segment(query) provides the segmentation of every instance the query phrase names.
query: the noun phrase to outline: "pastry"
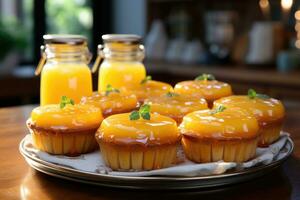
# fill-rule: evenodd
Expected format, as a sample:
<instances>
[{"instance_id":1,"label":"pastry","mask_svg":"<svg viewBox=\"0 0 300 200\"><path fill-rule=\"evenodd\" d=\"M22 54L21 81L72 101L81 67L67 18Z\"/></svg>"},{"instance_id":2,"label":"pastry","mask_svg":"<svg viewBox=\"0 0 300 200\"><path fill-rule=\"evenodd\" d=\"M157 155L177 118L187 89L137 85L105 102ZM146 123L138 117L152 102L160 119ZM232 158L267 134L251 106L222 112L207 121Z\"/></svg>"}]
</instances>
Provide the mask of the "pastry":
<instances>
[{"instance_id":1,"label":"pastry","mask_svg":"<svg viewBox=\"0 0 300 200\"><path fill-rule=\"evenodd\" d=\"M191 112L199 110L208 109L205 99L192 96L181 95L176 93L169 92L165 94L160 96L150 97L145 100L145 103L151 105L151 110L153 113L157 113L173 118L179 125L181 122L183 117L187 114Z\"/></svg>"},{"instance_id":2,"label":"pastry","mask_svg":"<svg viewBox=\"0 0 300 200\"><path fill-rule=\"evenodd\" d=\"M136 95L139 103L142 105L145 99L149 97L151 97L160 96L165 94L168 92L173 92L173 87L170 85L166 83L158 81L151 80L151 76L147 76L144 80L143 79L139 85L125 88L127 91Z\"/></svg>"},{"instance_id":3,"label":"pastry","mask_svg":"<svg viewBox=\"0 0 300 200\"><path fill-rule=\"evenodd\" d=\"M105 92L97 93L96 91L92 96L84 97L80 100L82 104L90 104L98 107L102 109L102 113L105 118L111 115L116 114L122 113L129 112L137 108L138 105L136 96L133 94L129 94L128 92L117 90L119 89L113 88L110 86L112 85L108 85Z\"/></svg>"},{"instance_id":4,"label":"pastry","mask_svg":"<svg viewBox=\"0 0 300 200\"><path fill-rule=\"evenodd\" d=\"M178 131L176 123L173 119L162 115L151 113L150 115L149 105L142 105L139 111L135 111L128 113L113 115L105 119L96 133L96 138L100 146L102 156L107 166L108 166L114 170L150 170L168 167L176 160L177 148L180 144L181 136Z\"/></svg>"},{"instance_id":5,"label":"pastry","mask_svg":"<svg viewBox=\"0 0 300 200\"><path fill-rule=\"evenodd\" d=\"M271 98L266 95L256 93L253 89L249 89L248 95L243 95L226 97L215 101L214 106L217 106L221 104L227 107L240 107L246 110L255 116L259 124L259 131L260 135L259 146L262 147L267 146L275 141L279 138L283 123L285 114L285 110L283 104L278 100Z\"/></svg>"},{"instance_id":6,"label":"pastry","mask_svg":"<svg viewBox=\"0 0 300 200\"><path fill-rule=\"evenodd\" d=\"M74 104L74 102L66 97L62 97L61 104L53 104L37 107L31 112L31 116L27 121L27 125L30 131L32 138L34 147L40 150L53 154L58 154L71 156L75 156L84 153L90 152L98 148L95 138L95 133L103 119L100 109L91 105Z\"/></svg>"},{"instance_id":7,"label":"pastry","mask_svg":"<svg viewBox=\"0 0 300 200\"><path fill-rule=\"evenodd\" d=\"M210 74L203 74L199 76L194 80L186 81L185 81L177 83L174 88L174 92L179 94L183 94L191 96L195 96L204 98L207 102L210 109L213 105L213 101L214 101L222 97L224 97L232 95L232 91L231 86L227 83L221 82L216 80L214 76Z\"/></svg>"},{"instance_id":8,"label":"pastry","mask_svg":"<svg viewBox=\"0 0 300 200\"><path fill-rule=\"evenodd\" d=\"M258 124L256 118L248 113L247 111L240 108L227 108L221 105L218 106L218 107L212 110L203 110L190 113L184 117L179 129L183 136L182 140L182 144L186 157L194 162L201 163L213 162L221 160L228 162L242 162L247 161L255 156L259 134L258 133Z\"/></svg>"}]
</instances>

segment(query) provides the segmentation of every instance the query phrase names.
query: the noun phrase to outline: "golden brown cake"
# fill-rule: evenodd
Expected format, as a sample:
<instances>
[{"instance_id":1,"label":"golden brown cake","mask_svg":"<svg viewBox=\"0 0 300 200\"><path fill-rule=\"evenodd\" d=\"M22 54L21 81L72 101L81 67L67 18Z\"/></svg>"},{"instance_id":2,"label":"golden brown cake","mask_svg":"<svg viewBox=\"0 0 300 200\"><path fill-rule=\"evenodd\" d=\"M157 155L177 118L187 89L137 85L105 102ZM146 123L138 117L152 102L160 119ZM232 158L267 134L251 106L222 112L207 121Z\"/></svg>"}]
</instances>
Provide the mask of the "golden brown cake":
<instances>
[{"instance_id":1,"label":"golden brown cake","mask_svg":"<svg viewBox=\"0 0 300 200\"><path fill-rule=\"evenodd\" d=\"M135 111L131 113L128 113L113 115L105 119L96 133L96 138L100 146L101 153L105 161L106 165L115 170L150 170L168 167L176 160L177 148L179 146L181 138L177 128L176 122L171 118L157 114L150 114L147 110L145 113L143 105L139 111Z\"/></svg>"},{"instance_id":2,"label":"golden brown cake","mask_svg":"<svg viewBox=\"0 0 300 200\"><path fill-rule=\"evenodd\" d=\"M255 116L259 124L259 131L260 135L259 146L262 147L267 146L275 141L279 138L283 123L285 114L285 110L283 105L280 101L262 94L258 94L253 90L249 90L249 95L247 96L245 95L225 97L215 101L214 106L217 106L221 104L227 107L239 107L244 109Z\"/></svg>"},{"instance_id":3,"label":"golden brown cake","mask_svg":"<svg viewBox=\"0 0 300 200\"><path fill-rule=\"evenodd\" d=\"M134 94L128 94L130 93L124 91L120 91L117 89L113 88L110 86L106 87L108 88L106 92L99 93L95 92L92 96L82 98L81 101L82 104L90 104L95 106L101 108L102 112L102 113L105 118L111 115L116 114L129 112L137 108L138 107L137 98Z\"/></svg>"},{"instance_id":4,"label":"golden brown cake","mask_svg":"<svg viewBox=\"0 0 300 200\"><path fill-rule=\"evenodd\" d=\"M60 107L60 105L56 104L54 105L47 105L38 107L32 110L31 116L26 122L32 136L33 144L37 149L53 154L58 154L71 156L75 156L84 153L90 152L98 148L95 138L95 133L103 119L100 109L91 105L83 105L79 104L73 105L68 104Z\"/></svg>"},{"instance_id":5,"label":"golden brown cake","mask_svg":"<svg viewBox=\"0 0 300 200\"><path fill-rule=\"evenodd\" d=\"M180 82L176 84L174 88L174 92L179 94L183 94L191 96L201 97L205 99L207 101L208 105L210 108L213 106L213 102L218 99L222 97L224 97L232 95L232 91L231 86L227 83L222 82L215 80L214 76L213 76L209 74L203 74L199 76L194 80Z\"/></svg>"},{"instance_id":6,"label":"golden brown cake","mask_svg":"<svg viewBox=\"0 0 300 200\"><path fill-rule=\"evenodd\" d=\"M173 87L170 85L166 83L158 81L151 80L151 76L147 76L139 85L135 85L131 87L124 88L124 90L136 95L139 103L142 105L145 99L149 97L154 97L163 95L167 93L168 92L173 92Z\"/></svg>"},{"instance_id":7,"label":"golden brown cake","mask_svg":"<svg viewBox=\"0 0 300 200\"><path fill-rule=\"evenodd\" d=\"M181 122L183 117L187 114L191 112L199 110L208 109L205 99L192 96L181 95L175 93L169 92L165 94L160 96L154 97L150 97L145 100L145 103L151 105L151 112L156 113L167 116L173 118L179 125Z\"/></svg>"},{"instance_id":8,"label":"golden brown cake","mask_svg":"<svg viewBox=\"0 0 300 200\"><path fill-rule=\"evenodd\" d=\"M244 162L254 157L256 152L258 137L258 124L256 118L248 113L248 112L240 108L227 108L220 105L217 109L196 111L189 114L184 117L179 129L183 136L182 143L185 154L187 158L195 162L200 163L213 162L223 160L226 162Z\"/></svg>"}]
</instances>

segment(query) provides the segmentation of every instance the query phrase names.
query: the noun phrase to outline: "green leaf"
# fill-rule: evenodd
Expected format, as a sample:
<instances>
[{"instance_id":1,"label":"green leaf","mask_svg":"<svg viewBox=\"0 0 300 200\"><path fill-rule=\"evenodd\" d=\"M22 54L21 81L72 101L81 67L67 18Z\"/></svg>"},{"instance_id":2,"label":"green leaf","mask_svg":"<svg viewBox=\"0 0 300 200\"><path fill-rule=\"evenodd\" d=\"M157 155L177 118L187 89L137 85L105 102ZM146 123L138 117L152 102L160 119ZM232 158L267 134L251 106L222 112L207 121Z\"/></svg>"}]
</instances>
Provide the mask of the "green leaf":
<instances>
[{"instance_id":1,"label":"green leaf","mask_svg":"<svg viewBox=\"0 0 300 200\"><path fill-rule=\"evenodd\" d=\"M259 98L262 99L266 99L270 98L268 95L264 94L257 93L254 89L249 89L248 92L248 97L251 99Z\"/></svg>"},{"instance_id":2,"label":"green leaf","mask_svg":"<svg viewBox=\"0 0 300 200\"><path fill-rule=\"evenodd\" d=\"M66 96L62 96L60 102L60 108L63 109L67 104L74 105L75 104L73 99L69 98Z\"/></svg>"},{"instance_id":3,"label":"green leaf","mask_svg":"<svg viewBox=\"0 0 300 200\"><path fill-rule=\"evenodd\" d=\"M207 81L208 80L209 81L216 80L214 75L210 74L203 74L198 76L194 79L197 80L203 80Z\"/></svg>"},{"instance_id":4,"label":"green leaf","mask_svg":"<svg viewBox=\"0 0 300 200\"><path fill-rule=\"evenodd\" d=\"M166 93L167 98L168 97L172 97L179 96L179 94L173 92L170 92Z\"/></svg>"},{"instance_id":5,"label":"green leaf","mask_svg":"<svg viewBox=\"0 0 300 200\"><path fill-rule=\"evenodd\" d=\"M150 113L148 112L146 113L141 113L141 117L146 120L150 120L151 116L150 118Z\"/></svg>"},{"instance_id":6,"label":"green leaf","mask_svg":"<svg viewBox=\"0 0 300 200\"><path fill-rule=\"evenodd\" d=\"M149 113L150 111L150 105L149 104L145 104L141 106L139 110L140 113Z\"/></svg>"},{"instance_id":7,"label":"green leaf","mask_svg":"<svg viewBox=\"0 0 300 200\"><path fill-rule=\"evenodd\" d=\"M111 93L113 92L117 93L121 93L120 92L118 89L114 88L113 88L111 84L108 84L106 87L105 95L107 96Z\"/></svg>"},{"instance_id":8,"label":"green leaf","mask_svg":"<svg viewBox=\"0 0 300 200\"><path fill-rule=\"evenodd\" d=\"M226 109L226 107L222 105L218 105L217 108L210 111L210 115L211 113L212 115L217 113L222 112Z\"/></svg>"},{"instance_id":9,"label":"green leaf","mask_svg":"<svg viewBox=\"0 0 300 200\"><path fill-rule=\"evenodd\" d=\"M150 120L150 106L149 104L145 104L141 106L139 110L139 112L142 118L146 120Z\"/></svg>"},{"instance_id":10,"label":"green leaf","mask_svg":"<svg viewBox=\"0 0 300 200\"><path fill-rule=\"evenodd\" d=\"M64 108L66 105L65 103L61 102L60 103L60 109Z\"/></svg>"},{"instance_id":11,"label":"green leaf","mask_svg":"<svg viewBox=\"0 0 300 200\"><path fill-rule=\"evenodd\" d=\"M130 120L138 120L140 118L140 114L139 111L132 111L129 116Z\"/></svg>"},{"instance_id":12,"label":"green leaf","mask_svg":"<svg viewBox=\"0 0 300 200\"><path fill-rule=\"evenodd\" d=\"M248 96L250 99L254 99L257 95L256 91L253 89L249 89L248 92Z\"/></svg>"},{"instance_id":13,"label":"green leaf","mask_svg":"<svg viewBox=\"0 0 300 200\"><path fill-rule=\"evenodd\" d=\"M131 112L129 117L131 121L132 120L137 120L141 118L139 117L141 117L146 120L150 120L151 117L150 112L150 106L149 104L145 104L141 106L139 110L140 111L135 111Z\"/></svg>"},{"instance_id":14,"label":"green leaf","mask_svg":"<svg viewBox=\"0 0 300 200\"><path fill-rule=\"evenodd\" d=\"M257 98L264 99L269 99L271 97L265 94L259 94L258 92L257 97Z\"/></svg>"},{"instance_id":15,"label":"green leaf","mask_svg":"<svg viewBox=\"0 0 300 200\"><path fill-rule=\"evenodd\" d=\"M144 84L150 80L152 80L152 77L150 76L146 76L140 83L140 84Z\"/></svg>"}]
</instances>

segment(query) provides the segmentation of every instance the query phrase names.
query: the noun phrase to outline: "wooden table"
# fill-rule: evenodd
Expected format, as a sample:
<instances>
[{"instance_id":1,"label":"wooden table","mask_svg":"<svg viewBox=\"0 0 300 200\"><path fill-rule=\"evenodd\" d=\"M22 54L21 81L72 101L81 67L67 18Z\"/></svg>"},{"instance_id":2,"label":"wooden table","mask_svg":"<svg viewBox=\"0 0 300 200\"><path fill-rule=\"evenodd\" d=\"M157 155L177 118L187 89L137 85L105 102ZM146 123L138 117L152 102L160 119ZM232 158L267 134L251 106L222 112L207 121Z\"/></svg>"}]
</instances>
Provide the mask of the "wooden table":
<instances>
[{"instance_id":1,"label":"wooden table","mask_svg":"<svg viewBox=\"0 0 300 200\"><path fill-rule=\"evenodd\" d=\"M283 166L260 178L244 183L237 184L229 187L220 187L215 189L205 190L175 191L154 191L122 190L88 185L67 181L49 176L38 172L30 168L23 159L18 150L18 145L20 141L28 132L25 126L25 122L33 106L24 106L22 107L4 108L0 110L0 199L10 200L11 199L20 199L24 200L31 199L45 200L52 199L70 199L74 200L79 199L156 199L202 199L247 199L251 200L258 199L300 199L300 107L288 108L288 112L285 125L285 130L290 132L295 144L295 149L293 154Z\"/></svg>"}]
</instances>

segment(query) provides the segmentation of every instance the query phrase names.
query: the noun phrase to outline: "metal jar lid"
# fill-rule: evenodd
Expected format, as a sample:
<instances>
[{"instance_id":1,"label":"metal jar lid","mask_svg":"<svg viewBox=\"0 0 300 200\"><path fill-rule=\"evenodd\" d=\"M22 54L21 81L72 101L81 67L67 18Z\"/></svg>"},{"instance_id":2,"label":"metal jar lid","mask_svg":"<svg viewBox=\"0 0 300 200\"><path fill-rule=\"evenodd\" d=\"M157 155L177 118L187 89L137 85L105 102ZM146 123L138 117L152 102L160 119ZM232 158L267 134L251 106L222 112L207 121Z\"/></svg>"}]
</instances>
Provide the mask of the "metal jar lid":
<instances>
[{"instance_id":1,"label":"metal jar lid","mask_svg":"<svg viewBox=\"0 0 300 200\"><path fill-rule=\"evenodd\" d=\"M86 44L87 42L87 38L83 36L79 35L60 34L48 34L43 36L44 42L46 44L64 44L77 45Z\"/></svg>"},{"instance_id":2,"label":"metal jar lid","mask_svg":"<svg viewBox=\"0 0 300 200\"><path fill-rule=\"evenodd\" d=\"M137 44L141 43L141 37L137 35L131 34L105 34L107 35L103 35L102 38L104 42L104 43L108 43L113 42L120 43L133 44Z\"/></svg>"}]
</instances>

